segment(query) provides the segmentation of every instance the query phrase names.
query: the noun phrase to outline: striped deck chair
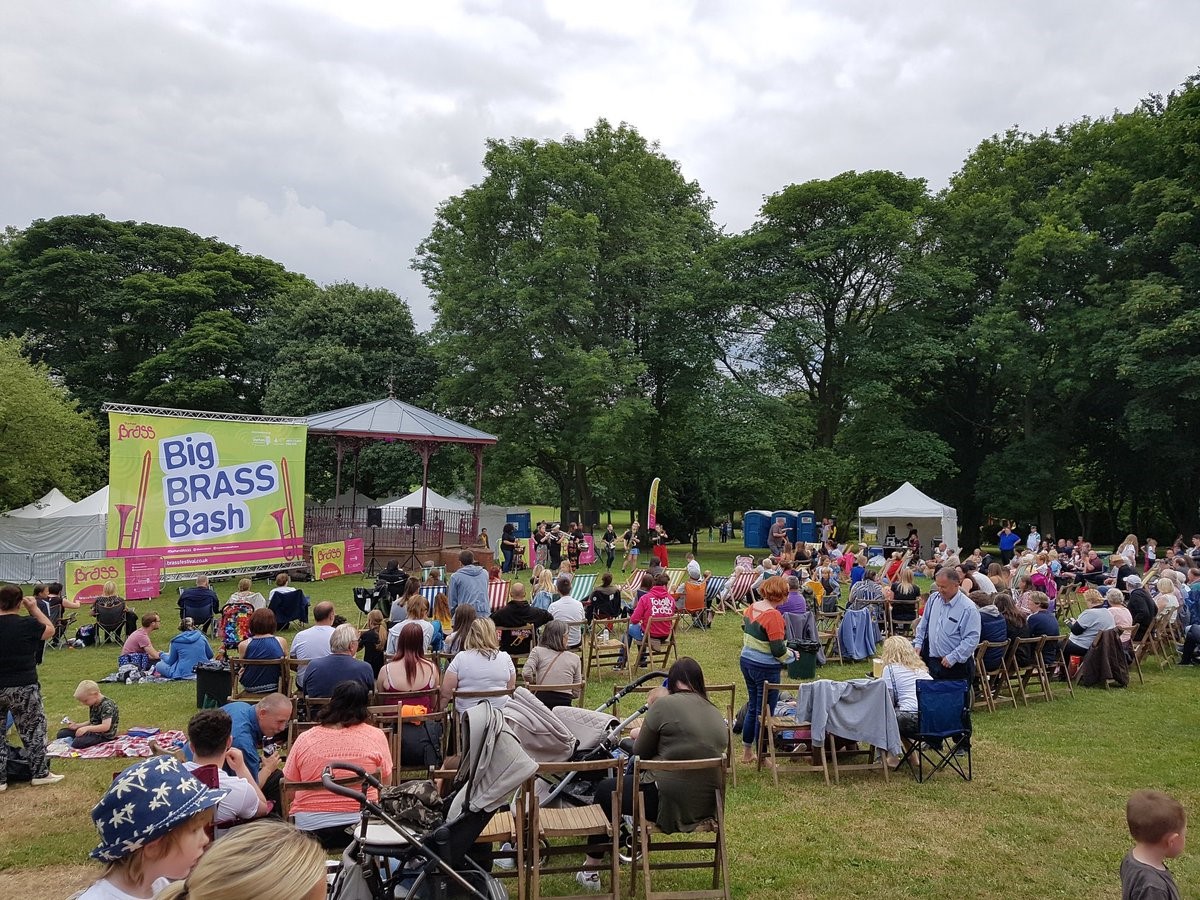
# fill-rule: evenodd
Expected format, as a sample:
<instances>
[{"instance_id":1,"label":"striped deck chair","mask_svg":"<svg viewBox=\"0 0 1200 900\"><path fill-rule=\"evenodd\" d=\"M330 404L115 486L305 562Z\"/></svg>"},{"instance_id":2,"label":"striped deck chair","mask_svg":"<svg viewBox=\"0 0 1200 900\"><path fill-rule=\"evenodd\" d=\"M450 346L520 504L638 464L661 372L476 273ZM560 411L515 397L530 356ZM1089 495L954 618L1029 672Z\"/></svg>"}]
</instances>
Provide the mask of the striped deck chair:
<instances>
[{"instance_id":1,"label":"striped deck chair","mask_svg":"<svg viewBox=\"0 0 1200 900\"><path fill-rule=\"evenodd\" d=\"M706 582L706 601L710 603L715 613L722 613L728 611L725 603L722 598L730 580L729 576L709 576Z\"/></svg>"},{"instance_id":2,"label":"striped deck chair","mask_svg":"<svg viewBox=\"0 0 1200 900\"><path fill-rule=\"evenodd\" d=\"M593 592L598 575L590 572L590 574L577 574L572 578L570 595L582 603L589 601Z\"/></svg>"},{"instance_id":3,"label":"striped deck chair","mask_svg":"<svg viewBox=\"0 0 1200 900\"><path fill-rule=\"evenodd\" d=\"M634 569L631 574L629 579L620 588L621 594L628 599L632 600L641 584L641 581L646 571L645 569Z\"/></svg>"},{"instance_id":4,"label":"striped deck chair","mask_svg":"<svg viewBox=\"0 0 1200 900\"><path fill-rule=\"evenodd\" d=\"M429 609L432 611L436 597L440 593L448 593L448 586L444 585L434 585L432 586L424 586L420 588L420 595L426 600L429 605Z\"/></svg>"},{"instance_id":5,"label":"striped deck chair","mask_svg":"<svg viewBox=\"0 0 1200 900\"><path fill-rule=\"evenodd\" d=\"M667 586L668 592L674 594L678 591L687 577L686 569L668 568L664 570L669 577L669 581Z\"/></svg>"},{"instance_id":6,"label":"striped deck chair","mask_svg":"<svg viewBox=\"0 0 1200 900\"><path fill-rule=\"evenodd\" d=\"M490 610L494 612L504 607L508 601L510 582L503 580L491 580L488 585L488 595Z\"/></svg>"},{"instance_id":7,"label":"striped deck chair","mask_svg":"<svg viewBox=\"0 0 1200 900\"><path fill-rule=\"evenodd\" d=\"M751 588L759 577L758 573L752 572L736 572L731 576L724 602L729 604L733 610L737 609L739 604L744 602L749 603L752 597Z\"/></svg>"},{"instance_id":8,"label":"striped deck chair","mask_svg":"<svg viewBox=\"0 0 1200 900\"><path fill-rule=\"evenodd\" d=\"M421 573L421 578L422 582L427 580L431 572L437 571L443 584L447 582L447 577L446 568L443 564L438 566L423 567Z\"/></svg>"}]
</instances>

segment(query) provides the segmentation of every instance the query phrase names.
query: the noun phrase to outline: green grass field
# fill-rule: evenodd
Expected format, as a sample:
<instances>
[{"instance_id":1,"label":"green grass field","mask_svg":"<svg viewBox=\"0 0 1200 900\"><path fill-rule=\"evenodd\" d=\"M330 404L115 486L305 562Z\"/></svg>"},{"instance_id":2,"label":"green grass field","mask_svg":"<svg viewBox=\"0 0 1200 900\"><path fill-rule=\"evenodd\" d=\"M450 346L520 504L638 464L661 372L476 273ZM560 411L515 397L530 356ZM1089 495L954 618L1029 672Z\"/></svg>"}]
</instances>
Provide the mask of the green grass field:
<instances>
[{"instance_id":1,"label":"green grass field","mask_svg":"<svg viewBox=\"0 0 1200 900\"><path fill-rule=\"evenodd\" d=\"M970 784L943 774L923 785L899 774L885 785L879 775L846 775L839 785L825 786L819 775L783 774L777 790L768 776L743 767L727 801L734 897L759 899L820 897L886 898L1031 897L1120 897L1117 867L1129 843L1122 814L1129 791L1146 785L1172 792L1191 810L1200 796L1200 770L1195 749L1200 710L1196 703L1198 670L1149 664L1145 683L1125 690L1076 690L1076 699L975 715L975 778ZM52 768L68 778L54 787L15 785L0 797L0 896L66 896L97 874L85 858L96 839L87 813L124 760L55 761ZM115 669L116 648L49 651L40 671L50 729L65 715L84 716L71 694L80 679L102 677ZM194 683L107 686L109 694L119 702L123 727L139 724L182 729L194 710ZM737 661L741 641L737 617L725 614L709 632L687 631L681 636L681 652L699 659L710 683L735 682L744 696ZM303 586L315 600L331 599L353 623L361 619L351 603L351 587L366 583L355 576ZM702 545L699 557L703 567L727 574L739 545ZM1185 896L1200 896L1200 865L1187 853L1172 866ZM167 586L168 597L137 604L138 611L156 609L167 623L175 621L174 586ZM863 675L866 665L833 665L820 671L822 677L843 678ZM612 693L613 677L588 685L587 704L593 706ZM155 635L162 650L174 631L168 626ZM672 547L673 565L687 549ZM215 586L222 595L233 589L226 581Z\"/></svg>"}]
</instances>

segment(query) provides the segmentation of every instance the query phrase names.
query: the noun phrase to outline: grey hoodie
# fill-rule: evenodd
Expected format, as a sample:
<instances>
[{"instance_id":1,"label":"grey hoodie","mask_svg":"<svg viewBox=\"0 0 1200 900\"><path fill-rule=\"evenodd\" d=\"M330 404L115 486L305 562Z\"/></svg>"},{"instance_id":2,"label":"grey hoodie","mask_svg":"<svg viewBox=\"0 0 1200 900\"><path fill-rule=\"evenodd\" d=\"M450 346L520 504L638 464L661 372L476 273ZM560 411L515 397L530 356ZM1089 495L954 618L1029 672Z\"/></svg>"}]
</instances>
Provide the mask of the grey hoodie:
<instances>
[{"instance_id":1,"label":"grey hoodie","mask_svg":"<svg viewBox=\"0 0 1200 900\"><path fill-rule=\"evenodd\" d=\"M476 564L470 564L462 567L453 573L450 579L448 596L451 616L460 604L474 606L479 617L488 617L491 611L488 595L489 578L486 569Z\"/></svg>"}]
</instances>

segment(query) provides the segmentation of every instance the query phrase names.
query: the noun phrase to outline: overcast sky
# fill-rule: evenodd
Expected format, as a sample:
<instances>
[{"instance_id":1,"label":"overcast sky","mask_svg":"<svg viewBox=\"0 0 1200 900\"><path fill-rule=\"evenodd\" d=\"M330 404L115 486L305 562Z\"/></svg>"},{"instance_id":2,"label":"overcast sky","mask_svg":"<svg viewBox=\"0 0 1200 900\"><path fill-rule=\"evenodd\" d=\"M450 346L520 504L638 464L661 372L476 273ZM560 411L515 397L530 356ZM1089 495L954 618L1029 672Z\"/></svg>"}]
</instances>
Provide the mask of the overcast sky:
<instances>
[{"instance_id":1,"label":"overcast sky","mask_svg":"<svg viewBox=\"0 0 1200 900\"><path fill-rule=\"evenodd\" d=\"M731 231L750 225L764 196L786 185L854 169L892 168L942 186L977 142L1014 124L1031 131L1131 107L1149 92L1167 93L1200 67L1200 3L1195 0L964 3L959 0L800 3L555 0L548 2L407 2L403 0L196 0L189 2L118 0L2 0L0 15L0 226L72 212L182 226L270 257L323 283L344 280L392 289L408 300L421 327L431 322L428 296L408 264L442 200L479 180L485 138L578 134L601 117L630 123L671 157L716 201L715 220Z\"/></svg>"}]
</instances>

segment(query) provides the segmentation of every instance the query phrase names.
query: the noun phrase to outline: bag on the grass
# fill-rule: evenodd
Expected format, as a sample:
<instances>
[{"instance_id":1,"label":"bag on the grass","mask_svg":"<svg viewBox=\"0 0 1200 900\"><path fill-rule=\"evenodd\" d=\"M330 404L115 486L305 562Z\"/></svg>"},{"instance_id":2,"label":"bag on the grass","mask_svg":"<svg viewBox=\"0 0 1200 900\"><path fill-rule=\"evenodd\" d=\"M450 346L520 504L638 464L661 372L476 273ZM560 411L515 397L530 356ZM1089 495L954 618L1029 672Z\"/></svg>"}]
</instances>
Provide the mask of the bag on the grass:
<instances>
[{"instance_id":1,"label":"bag on the grass","mask_svg":"<svg viewBox=\"0 0 1200 900\"><path fill-rule=\"evenodd\" d=\"M8 783L19 782L28 782L32 780L33 776L28 754L24 747L17 747L7 744L7 755L6 778Z\"/></svg>"},{"instance_id":2,"label":"bag on the grass","mask_svg":"<svg viewBox=\"0 0 1200 900\"><path fill-rule=\"evenodd\" d=\"M96 641L96 624L87 624L82 626L76 631L75 640L86 646L94 645Z\"/></svg>"}]
</instances>

